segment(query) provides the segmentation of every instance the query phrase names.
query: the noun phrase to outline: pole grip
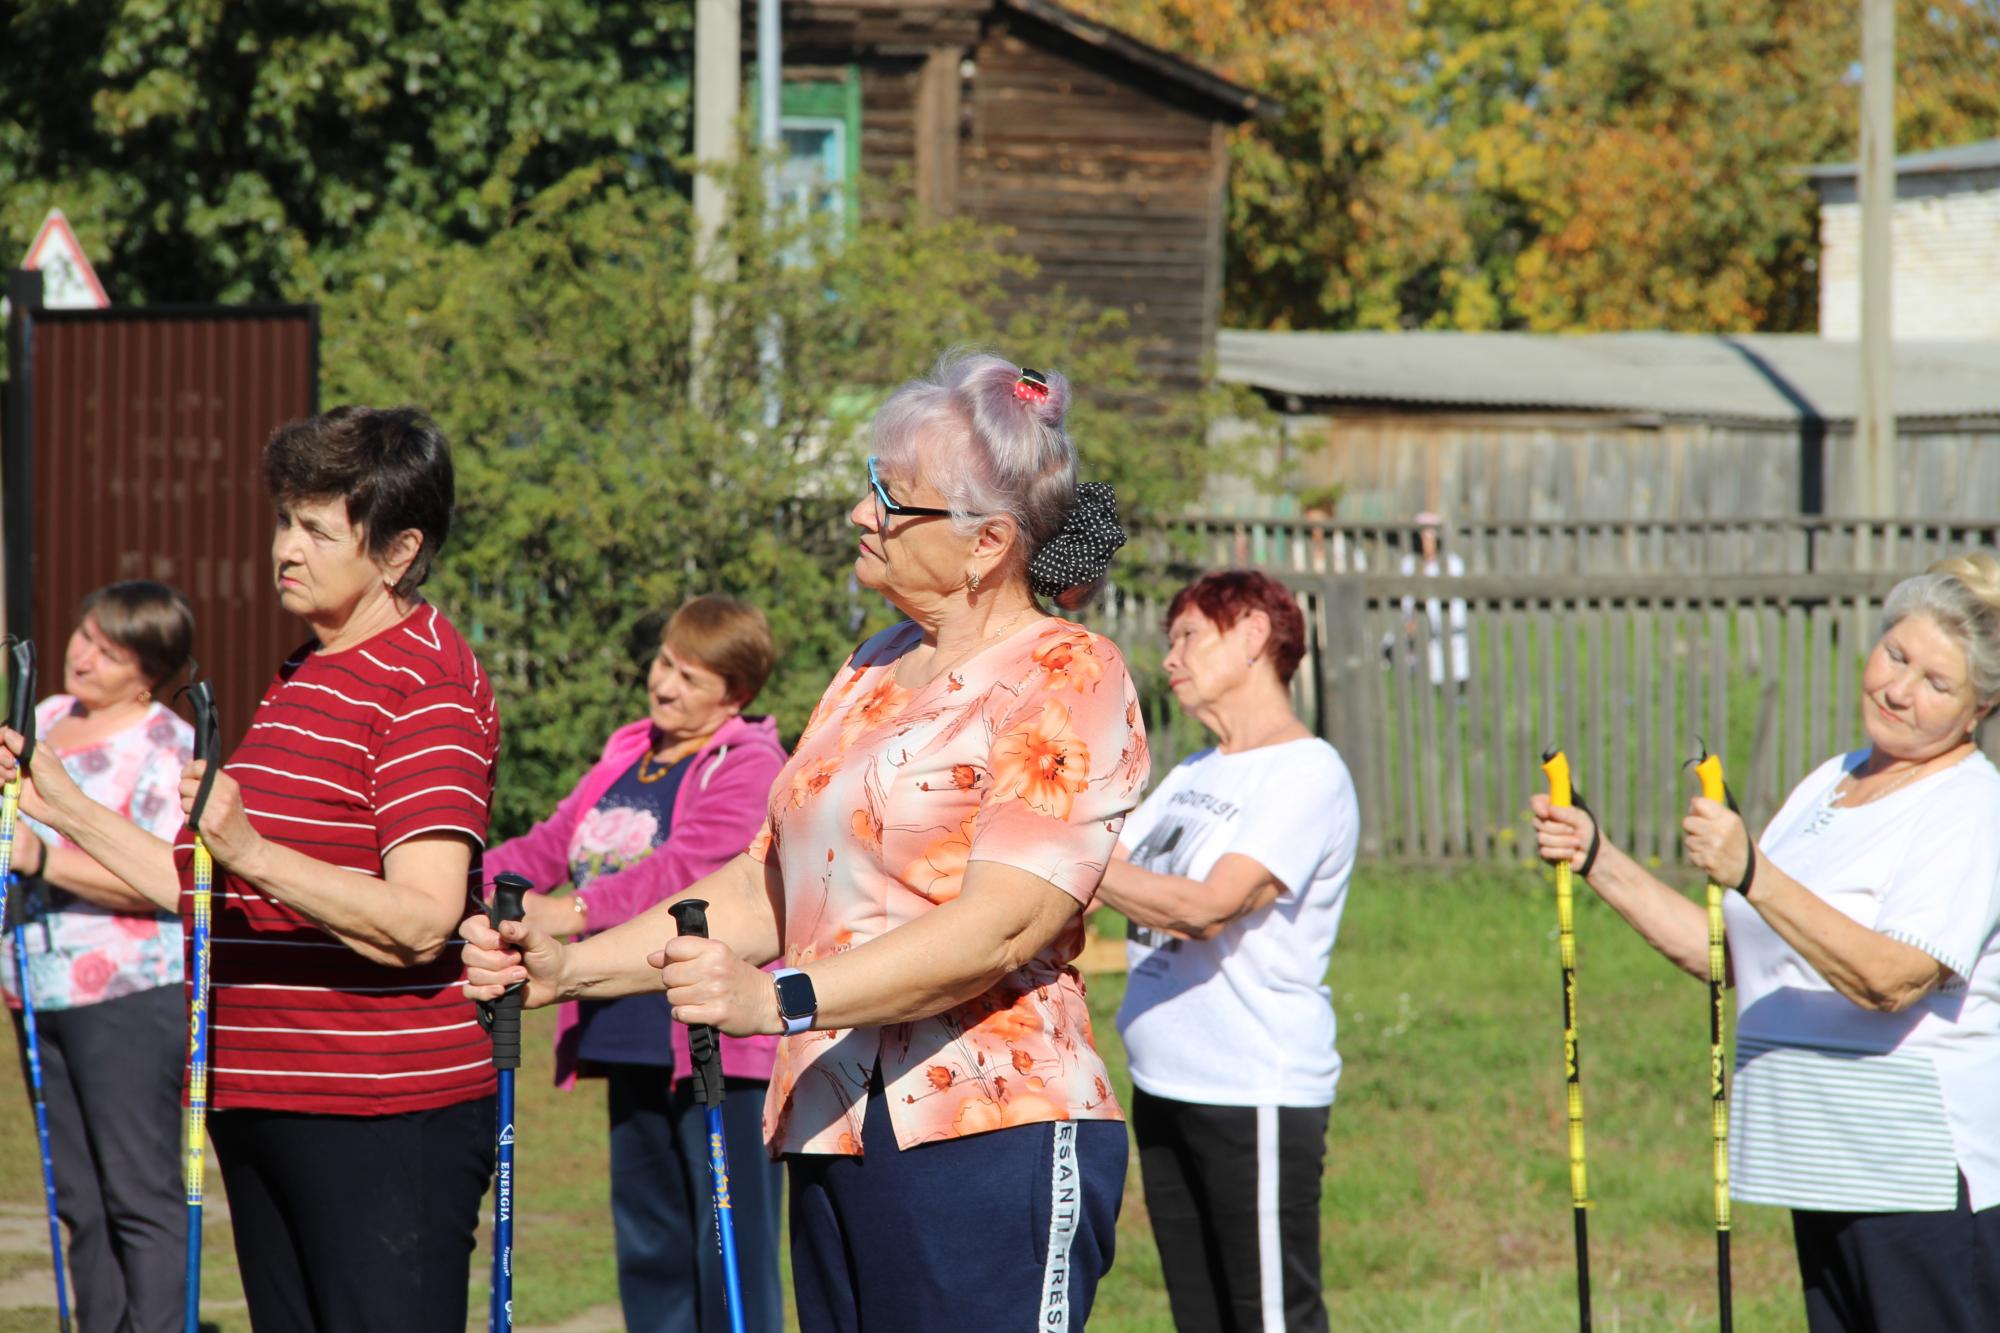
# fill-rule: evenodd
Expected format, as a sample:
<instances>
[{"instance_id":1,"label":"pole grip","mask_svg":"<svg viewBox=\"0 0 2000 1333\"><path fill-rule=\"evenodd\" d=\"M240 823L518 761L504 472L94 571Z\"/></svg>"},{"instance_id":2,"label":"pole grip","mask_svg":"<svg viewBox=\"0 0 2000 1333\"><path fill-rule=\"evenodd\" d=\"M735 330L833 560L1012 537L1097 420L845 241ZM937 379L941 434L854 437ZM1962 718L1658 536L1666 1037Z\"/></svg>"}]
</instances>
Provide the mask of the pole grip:
<instances>
[{"instance_id":1,"label":"pole grip","mask_svg":"<svg viewBox=\"0 0 2000 1333\"><path fill-rule=\"evenodd\" d=\"M1701 785L1703 794L1707 799L1727 803L1730 798L1724 777L1722 761L1718 755L1706 752L1695 765L1695 771Z\"/></svg>"},{"instance_id":2,"label":"pole grip","mask_svg":"<svg viewBox=\"0 0 2000 1333\"><path fill-rule=\"evenodd\" d=\"M705 1107L719 1107L723 1100L723 1083L718 1036L710 1025L688 1024L688 1036L697 1093ZM709 933L706 918L707 901L692 898L676 900L669 908L681 935L707 938Z\"/></svg>"},{"instance_id":3,"label":"pole grip","mask_svg":"<svg viewBox=\"0 0 2000 1333\"><path fill-rule=\"evenodd\" d=\"M219 731L213 683L196 675L185 688L194 716L196 756L204 762L205 769L189 814L188 825L198 838L200 831L200 821L219 766ZM199 673L199 665L190 659L190 674Z\"/></svg>"},{"instance_id":4,"label":"pole grip","mask_svg":"<svg viewBox=\"0 0 2000 1333\"><path fill-rule=\"evenodd\" d=\"M10 674L10 689L9 726L26 739L19 760L19 768L25 772L31 763L37 740L34 705L37 688L37 663L35 647L31 640L11 639L13 668Z\"/></svg>"},{"instance_id":5,"label":"pole grip","mask_svg":"<svg viewBox=\"0 0 2000 1333\"><path fill-rule=\"evenodd\" d=\"M1543 751L1542 767L1548 782L1551 803L1559 807L1566 807L1573 804L1573 790L1570 766L1565 752L1553 746Z\"/></svg>"},{"instance_id":6,"label":"pole grip","mask_svg":"<svg viewBox=\"0 0 2000 1333\"><path fill-rule=\"evenodd\" d=\"M489 1029L493 1048L492 1063L497 1070L515 1070L520 1066L520 1015L522 1003L522 986L517 983L489 1004ZM522 920L525 913L525 894L533 888L530 882L517 874L503 873L494 880L494 893L488 908L489 922L497 929L501 922Z\"/></svg>"}]
</instances>

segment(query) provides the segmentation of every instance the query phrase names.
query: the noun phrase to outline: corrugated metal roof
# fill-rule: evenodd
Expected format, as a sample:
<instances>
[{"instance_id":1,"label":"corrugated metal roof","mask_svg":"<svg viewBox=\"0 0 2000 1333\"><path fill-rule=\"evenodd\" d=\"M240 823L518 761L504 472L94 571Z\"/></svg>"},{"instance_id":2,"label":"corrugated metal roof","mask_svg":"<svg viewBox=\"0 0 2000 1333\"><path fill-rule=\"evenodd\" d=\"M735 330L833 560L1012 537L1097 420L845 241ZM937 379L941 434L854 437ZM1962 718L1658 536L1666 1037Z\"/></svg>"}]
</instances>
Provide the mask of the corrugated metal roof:
<instances>
[{"instance_id":1,"label":"corrugated metal roof","mask_svg":"<svg viewBox=\"0 0 2000 1333\"><path fill-rule=\"evenodd\" d=\"M1898 156L1895 160L1895 171L1899 175L1932 174L2000 168L2000 138ZM1843 162L1805 167L1803 174L1814 179L1840 179L1856 177L1859 172L1859 162Z\"/></svg>"},{"instance_id":2,"label":"corrugated metal roof","mask_svg":"<svg viewBox=\"0 0 2000 1333\"><path fill-rule=\"evenodd\" d=\"M1622 412L1678 418L1762 421L1851 421L1857 416L1860 375L1858 343L1809 335L1577 334L1410 332L1271 332L1224 330L1217 337L1221 380L1309 400L1495 409ZM1903 341L1895 345L1892 391L1898 419L2000 417L2000 341Z\"/></svg>"}]
</instances>

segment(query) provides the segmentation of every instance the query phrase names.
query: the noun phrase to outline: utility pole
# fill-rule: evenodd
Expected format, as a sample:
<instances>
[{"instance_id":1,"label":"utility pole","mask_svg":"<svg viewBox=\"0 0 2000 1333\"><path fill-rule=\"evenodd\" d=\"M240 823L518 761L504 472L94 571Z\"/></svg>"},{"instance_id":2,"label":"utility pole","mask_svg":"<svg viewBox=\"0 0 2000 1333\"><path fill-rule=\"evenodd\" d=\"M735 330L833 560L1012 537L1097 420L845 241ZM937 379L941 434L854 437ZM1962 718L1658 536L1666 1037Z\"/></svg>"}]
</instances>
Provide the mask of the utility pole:
<instances>
[{"instance_id":1,"label":"utility pole","mask_svg":"<svg viewBox=\"0 0 2000 1333\"><path fill-rule=\"evenodd\" d=\"M695 0L694 146L696 166L693 188L696 273L704 278L721 259L716 249L726 218L728 182L723 175L735 157L737 120L741 103L741 18L739 0ZM692 311L692 390L698 402L701 396L705 350L713 327L713 311L699 300Z\"/></svg>"},{"instance_id":2,"label":"utility pole","mask_svg":"<svg viewBox=\"0 0 2000 1333\"><path fill-rule=\"evenodd\" d=\"M780 0L758 0L757 47L758 93L759 97L758 140L764 160L762 169L764 220L767 229L779 224L779 164L782 145L782 63ZM782 354L777 323L768 323L760 340L760 367L765 388L765 425L775 428L780 416L780 398L776 388L782 368Z\"/></svg>"},{"instance_id":3,"label":"utility pole","mask_svg":"<svg viewBox=\"0 0 2000 1333\"><path fill-rule=\"evenodd\" d=\"M1887 516L1896 513L1895 410L1892 394L1892 222L1895 194L1895 81L1894 0L1862 0L1862 79L1859 188L1861 197L1861 407L1856 420L1855 487L1861 516Z\"/></svg>"}]
</instances>

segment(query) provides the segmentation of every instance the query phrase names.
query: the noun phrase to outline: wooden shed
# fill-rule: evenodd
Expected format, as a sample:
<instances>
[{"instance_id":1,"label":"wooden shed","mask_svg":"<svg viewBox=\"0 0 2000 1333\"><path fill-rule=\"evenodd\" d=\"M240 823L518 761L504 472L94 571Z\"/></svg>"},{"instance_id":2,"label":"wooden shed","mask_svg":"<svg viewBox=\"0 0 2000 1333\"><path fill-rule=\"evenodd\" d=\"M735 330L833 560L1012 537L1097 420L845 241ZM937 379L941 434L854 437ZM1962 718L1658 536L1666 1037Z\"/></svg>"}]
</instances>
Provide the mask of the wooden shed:
<instances>
[{"instance_id":1,"label":"wooden shed","mask_svg":"<svg viewBox=\"0 0 2000 1333\"><path fill-rule=\"evenodd\" d=\"M786 83L782 102L789 171L849 185L857 180L888 181L905 172L920 204L939 216L964 215L1013 228L1012 245L1039 263L1039 281L1130 312L1132 331L1148 341L1145 368L1172 390L1196 388L1213 362L1222 284L1228 130L1268 105L1259 95L1046 0L909 0L904 3L790 0L782 8Z\"/></svg>"}]
</instances>

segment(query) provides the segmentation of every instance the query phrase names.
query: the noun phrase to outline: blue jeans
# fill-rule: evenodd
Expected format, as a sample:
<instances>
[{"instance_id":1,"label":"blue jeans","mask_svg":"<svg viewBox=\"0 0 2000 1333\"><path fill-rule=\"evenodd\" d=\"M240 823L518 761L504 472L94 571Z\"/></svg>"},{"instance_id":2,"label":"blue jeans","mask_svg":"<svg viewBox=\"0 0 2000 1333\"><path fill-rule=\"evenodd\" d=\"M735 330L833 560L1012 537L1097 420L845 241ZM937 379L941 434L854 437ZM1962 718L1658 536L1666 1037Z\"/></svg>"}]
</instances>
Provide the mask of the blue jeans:
<instances>
[{"instance_id":1,"label":"blue jeans","mask_svg":"<svg viewBox=\"0 0 2000 1333\"><path fill-rule=\"evenodd\" d=\"M611 1191L621 1304L628 1333L729 1333L716 1233L704 1108L695 1099L690 1078L669 1084L674 1071L662 1066L606 1065L611 1151ZM763 1080L725 1079L724 1129L729 1158L731 1199L748 1333L782 1333L783 1308L778 1265L783 1169L769 1158L762 1136Z\"/></svg>"}]
</instances>

